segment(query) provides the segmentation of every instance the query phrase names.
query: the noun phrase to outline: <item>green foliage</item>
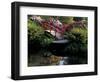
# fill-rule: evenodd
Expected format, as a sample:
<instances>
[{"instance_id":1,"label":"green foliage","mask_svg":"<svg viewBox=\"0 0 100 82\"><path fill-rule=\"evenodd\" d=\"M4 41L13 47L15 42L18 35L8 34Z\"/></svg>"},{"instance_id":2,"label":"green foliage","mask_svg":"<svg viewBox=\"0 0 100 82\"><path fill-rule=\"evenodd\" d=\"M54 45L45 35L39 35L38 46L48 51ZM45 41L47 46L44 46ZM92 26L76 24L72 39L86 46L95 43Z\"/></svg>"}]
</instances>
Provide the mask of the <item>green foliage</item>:
<instances>
[{"instance_id":1,"label":"green foliage","mask_svg":"<svg viewBox=\"0 0 100 82\"><path fill-rule=\"evenodd\" d=\"M49 16L41 16L42 19L48 20L49 18Z\"/></svg>"},{"instance_id":2,"label":"green foliage","mask_svg":"<svg viewBox=\"0 0 100 82\"><path fill-rule=\"evenodd\" d=\"M49 45L54 39L55 38L50 35L45 33L41 36L40 42L43 48L44 47L45 47Z\"/></svg>"},{"instance_id":3,"label":"green foliage","mask_svg":"<svg viewBox=\"0 0 100 82\"><path fill-rule=\"evenodd\" d=\"M83 17L74 17L73 20L76 21L81 21L85 18Z\"/></svg>"},{"instance_id":4,"label":"green foliage","mask_svg":"<svg viewBox=\"0 0 100 82\"><path fill-rule=\"evenodd\" d=\"M50 19L50 17L54 18L55 20L57 17L58 16L41 16L41 18L49 21ZM60 17L58 17L58 18L59 18Z\"/></svg>"},{"instance_id":5,"label":"green foliage","mask_svg":"<svg viewBox=\"0 0 100 82\"><path fill-rule=\"evenodd\" d=\"M70 31L65 33L66 34L66 38L70 40L71 41L83 43L86 43L87 41L87 29L81 28L74 28Z\"/></svg>"},{"instance_id":6,"label":"green foliage","mask_svg":"<svg viewBox=\"0 0 100 82\"><path fill-rule=\"evenodd\" d=\"M44 30L41 28L43 27L41 27L33 21L32 20L28 20L28 35L30 36L29 39L31 40L36 39L40 39L41 35L44 34Z\"/></svg>"},{"instance_id":7,"label":"green foliage","mask_svg":"<svg viewBox=\"0 0 100 82\"><path fill-rule=\"evenodd\" d=\"M70 43L66 46L65 51L66 51L71 54L79 56L78 55L78 54L82 54L80 55L86 57L87 55L87 29L81 28L74 28L70 31L65 33L65 38L67 38L68 39Z\"/></svg>"},{"instance_id":8,"label":"green foliage","mask_svg":"<svg viewBox=\"0 0 100 82\"><path fill-rule=\"evenodd\" d=\"M39 45L43 47L48 45L52 42L53 38L51 35L45 33L44 29L38 24L35 22L29 19L28 22L28 34L29 38L28 36L29 41L30 41L36 45L37 44L41 44Z\"/></svg>"},{"instance_id":9,"label":"green foliage","mask_svg":"<svg viewBox=\"0 0 100 82\"><path fill-rule=\"evenodd\" d=\"M62 23L69 24L73 22L73 17L59 17L59 19Z\"/></svg>"}]
</instances>

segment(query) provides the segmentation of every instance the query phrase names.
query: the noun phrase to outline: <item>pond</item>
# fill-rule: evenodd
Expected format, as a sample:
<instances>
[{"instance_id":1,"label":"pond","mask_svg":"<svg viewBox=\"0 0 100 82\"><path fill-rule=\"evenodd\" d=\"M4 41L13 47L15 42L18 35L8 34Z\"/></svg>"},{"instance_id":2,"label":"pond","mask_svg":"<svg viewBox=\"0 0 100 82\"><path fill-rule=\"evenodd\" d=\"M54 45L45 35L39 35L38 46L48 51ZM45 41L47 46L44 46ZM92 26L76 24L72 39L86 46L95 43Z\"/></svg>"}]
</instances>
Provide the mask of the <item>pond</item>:
<instances>
[{"instance_id":1,"label":"pond","mask_svg":"<svg viewBox=\"0 0 100 82\"><path fill-rule=\"evenodd\" d=\"M53 53L48 52L48 54L46 51L46 56L43 52L39 52L36 54L31 54L28 60L28 64L29 68L31 66L46 66L59 65L68 65L81 64L87 64L86 60L83 58L74 57L62 56L58 56L51 54ZM42 53L44 54L39 54Z\"/></svg>"},{"instance_id":2,"label":"pond","mask_svg":"<svg viewBox=\"0 0 100 82\"><path fill-rule=\"evenodd\" d=\"M54 42L52 43L47 47L43 48L39 50L39 48L37 52L34 51L37 51L35 49L37 48L32 49L31 47L31 50L35 52L34 53L35 54L31 53L32 54L28 53L28 64L29 68L31 66L43 66L58 65L70 65L83 64L87 64L87 58L85 57L79 56L83 54L82 53L78 53L74 56L70 54L69 54L66 52L64 50L66 46L67 44L68 46L68 40L60 40L56 41L52 41Z\"/></svg>"}]
</instances>

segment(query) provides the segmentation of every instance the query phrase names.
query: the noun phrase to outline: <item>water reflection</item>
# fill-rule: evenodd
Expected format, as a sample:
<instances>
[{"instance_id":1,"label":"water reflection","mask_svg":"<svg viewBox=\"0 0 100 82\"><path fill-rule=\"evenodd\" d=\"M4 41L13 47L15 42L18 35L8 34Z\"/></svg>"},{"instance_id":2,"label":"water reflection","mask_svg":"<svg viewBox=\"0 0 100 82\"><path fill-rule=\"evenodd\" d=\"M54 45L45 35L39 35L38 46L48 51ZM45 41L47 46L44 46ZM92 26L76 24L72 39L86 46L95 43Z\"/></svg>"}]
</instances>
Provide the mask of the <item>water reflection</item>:
<instances>
[{"instance_id":1,"label":"water reflection","mask_svg":"<svg viewBox=\"0 0 100 82\"><path fill-rule=\"evenodd\" d=\"M49 51L48 55L47 53L45 54L41 54L37 53L39 54L33 54L35 55L31 54L28 61L28 66L44 66L57 65L65 65L78 64L86 64L87 63L85 59L83 58L72 57L68 57L64 56L65 57L57 56L56 56L52 54L51 55ZM47 54L47 55L46 56L46 54Z\"/></svg>"}]
</instances>

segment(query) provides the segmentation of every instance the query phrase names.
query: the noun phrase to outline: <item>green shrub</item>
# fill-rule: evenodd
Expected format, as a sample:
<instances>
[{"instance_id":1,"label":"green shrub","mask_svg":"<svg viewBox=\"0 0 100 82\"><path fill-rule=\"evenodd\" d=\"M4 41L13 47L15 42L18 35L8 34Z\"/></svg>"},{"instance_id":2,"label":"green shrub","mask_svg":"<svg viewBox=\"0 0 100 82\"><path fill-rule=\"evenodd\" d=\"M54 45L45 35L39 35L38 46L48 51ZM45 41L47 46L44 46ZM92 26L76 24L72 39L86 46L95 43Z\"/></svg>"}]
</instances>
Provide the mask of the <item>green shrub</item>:
<instances>
[{"instance_id":1,"label":"green shrub","mask_svg":"<svg viewBox=\"0 0 100 82\"><path fill-rule=\"evenodd\" d=\"M83 43L87 43L87 27L86 29L82 28L74 28L70 31L65 33L66 36L64 37L71 41Z\"/></svg>"},{"instance_id":2,"label":"green shrub","mask_svg":"<svg viewBox=\"0 0 100 82\"><path fill-rule=\"evenodd\" d=\"M31 42L34 43L35 45L37 44L40 44L40 46L44 47L45 46L49 45L53 41L53 37L50 35L46 33L45 32L44 29L38 24L37 23L31 20L30 19L28 20L28 38L30 43ZM35 44L35 43L37 43Z\"/></svg>"},{"instance_id":3,"label":"green shrub","mask_svg":"<svg viewBox=\"0 0 100 82\"><path fill-rule=\"evenodd\" d=\"M78 56L79 55L85 57L87 56L87 29L81 28L74 28L70 31L65 33L65 38L69 40L69 44L66 46L65 51L70 54L73 55Z\"/></svg>"},{"instance_id":4,"label":"green shrub","mask_svg":"<svg viewBox=\"0 0 100 82\"><path fill-rule=\"evenodd\" d=\"M28 20L28 35L30 36L29 39L31 40L35 39L39 39L40 38L43 33L44 35L44 29L43 31L42 26L41 28L38 24L31 20Z\"/></svg>"}]
</instances>

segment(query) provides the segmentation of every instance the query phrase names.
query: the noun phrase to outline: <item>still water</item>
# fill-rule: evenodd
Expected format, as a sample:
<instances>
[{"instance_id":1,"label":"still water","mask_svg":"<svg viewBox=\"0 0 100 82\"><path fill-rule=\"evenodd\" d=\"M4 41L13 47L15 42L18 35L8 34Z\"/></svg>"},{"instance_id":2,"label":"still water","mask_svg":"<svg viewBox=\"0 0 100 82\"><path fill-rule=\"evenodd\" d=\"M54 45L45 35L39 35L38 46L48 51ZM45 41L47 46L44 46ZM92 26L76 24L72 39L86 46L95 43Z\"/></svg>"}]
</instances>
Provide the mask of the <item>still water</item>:
<instances>
[{"instance_id":1,"label":"still water","mask_svg":"<svg viewBox=\"0 0 100 82\"><path fill-rule=\"evenodd\" d=\"M86 64L86 60L85 60L82 58L72 57L68 57L64 56L64 57L52 55L49 53L48 54L50 55L46 56L48 55L44 56L46 55L36 54L31 54L28 60L28 64L29 68L31 66L44 66L57 65L67 65L80 64Z\"/></svg>"}]
</instances>

